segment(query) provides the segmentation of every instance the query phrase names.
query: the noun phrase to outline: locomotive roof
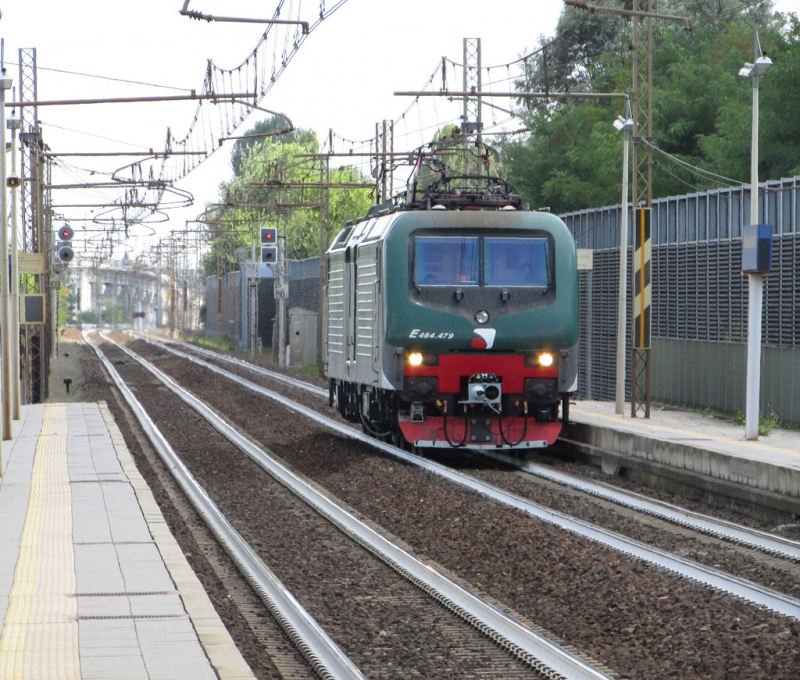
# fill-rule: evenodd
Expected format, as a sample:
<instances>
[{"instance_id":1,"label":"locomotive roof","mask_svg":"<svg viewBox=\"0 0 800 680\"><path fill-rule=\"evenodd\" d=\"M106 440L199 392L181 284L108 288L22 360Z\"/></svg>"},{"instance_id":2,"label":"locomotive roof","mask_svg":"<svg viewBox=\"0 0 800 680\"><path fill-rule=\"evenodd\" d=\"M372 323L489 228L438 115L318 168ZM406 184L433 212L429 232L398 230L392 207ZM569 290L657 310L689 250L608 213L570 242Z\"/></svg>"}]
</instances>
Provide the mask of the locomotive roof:
<instances>
[{"instance_id":1,"label":"locomotive roof","mask_svg":"<svg viewBox=\"0 0 800 680\"><path fill-rule=\"evenodd\" d=\"M329 250L334 251L360 243L381 240L388 232L390 227L400 215L409 213L436 214L457 212L464 213L530 212L513 186L498 176L492 161L493 149L483 144L468 149L462 146L456 135L455 140L439 140L418 151L414 164L414 170L406 191L396 197L394 201L373 206L364 217L348 223L334 241ZM453 156L462 167L456 170L445 162ZM474 218L467 221L475 224Z\"/></svg>"},{"instance_id":2,"label":"locomotive roof","mask_svg":"<svg viewBox=\"0 0 800 680\"><path fill-rule=\"evenodd\" d=\"M412 224L411 228L422 226L433 228L456 229L542 229L550 232L568 229L559 218L546 212L520 211L510 208L498 210L448 210L443 206L424 210L376 210L376 215L350 223L338 234L328 252L341 251L347 247L383 240L387 238L394 224L401 220L406 223L410 218Z\"/></svg>"}]
</instances>

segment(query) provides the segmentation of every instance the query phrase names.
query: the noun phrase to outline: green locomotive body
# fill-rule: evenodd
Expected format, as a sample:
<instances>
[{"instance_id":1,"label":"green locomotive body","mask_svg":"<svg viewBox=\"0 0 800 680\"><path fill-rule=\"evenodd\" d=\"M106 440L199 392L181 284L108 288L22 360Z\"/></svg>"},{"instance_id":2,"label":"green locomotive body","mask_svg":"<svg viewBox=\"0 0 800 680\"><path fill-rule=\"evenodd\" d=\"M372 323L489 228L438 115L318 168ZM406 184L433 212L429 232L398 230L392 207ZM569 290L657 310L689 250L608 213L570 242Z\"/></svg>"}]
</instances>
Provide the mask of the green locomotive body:
<instances>
[{"instance_id":1,"label":"green locomotive body","mask_svg":"<svg viewBox=\"0 0 800 680\"><path fill-rule=\"evenodd\" d=\"M339 234L326 256L325 317L325 364L332 402L346 419L360 423L373 435L392 438L395 443L420 447L538 448L552 444L560 432L559 407L567 412L569 395L577 389L578 300L575 242L564 223L552 214L516 209L508 201L489 206L446 199L426 202L423 209L391 209L348 226Z\"/></svg>"}]
</instances>

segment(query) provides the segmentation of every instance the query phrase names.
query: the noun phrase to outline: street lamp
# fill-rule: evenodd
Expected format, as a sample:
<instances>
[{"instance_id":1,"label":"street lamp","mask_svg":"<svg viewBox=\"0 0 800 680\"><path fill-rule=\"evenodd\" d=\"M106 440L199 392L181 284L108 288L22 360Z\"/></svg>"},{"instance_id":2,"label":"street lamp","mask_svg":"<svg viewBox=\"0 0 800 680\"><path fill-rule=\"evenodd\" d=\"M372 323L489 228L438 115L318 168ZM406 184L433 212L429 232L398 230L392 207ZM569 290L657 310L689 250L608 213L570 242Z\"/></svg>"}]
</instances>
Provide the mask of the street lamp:
<instances>
[{"instance_id":1,"label":"street lamp","mask_svg":"<svg viewBox=\"0 0 800 680\"><path fill-rule=\"evenodd\" d=\"M749 440L758 440L760 389L761 331L763 292L763 275L759 273L749 273L749 298L748 319L745 438ZM772 61L763 55L756 29L753 46L754 62L745 64L739 72L739 76L752 78L751 175L751 195L750 225L758 225L758 140L759 118L759 82L772 65Z\"/></svg>"},{"instance_id":2,"label":"street lamp","mask_svg":"<svg viewBox=\"0 0 800 680\"><path fill-rule=\"evenodd\" d=\"M21 117L12 117L7 119L7 128L12 131L11 152L11 171L7 178L7 183L11 190L11 221L10 225L11 237L10 245L11 255L9 290L10 300L10 325L9 338L19 339L19 258L17 218L17 199L20 187L22 183L17 173L16 161L18 132L22 127ZM20 387L19 369L15 368L12 378L12 414L13 420L21 420ZM10 341L11 354L10 358L11 367L20 367L20 343L15 340Z\"/></svg>"},{"instance_id":3,"label":"street lamp","mask_svg":"<svg viewBox=\"0 0 800 680\"><path fill-rule=\"evenodd\" d=\"M3 73L0 79L0 188L2 195L0 202L0 263L4 263L0 269L0 328L2 332L2 404L0 404L0 431L3 442L13 439L12 426L13 411L12 406L12 395L13 389L11 355L12 338L11 329L11 319L10 275L8 265L8 188L12 188L7 183L8 177L6 161L6 122L5 103L6 91L11 88L12 79L5 76L5 69L2 69ZM15 180L11 185L17 185Z\"/></svg>"},{"instance_id":4,"label":"street lamp","mask_svg":"<svg viewBox=\"0 0 800 680\"><path fill-rule=\"evenodd\" d=\"M622 204L620 226L619 285L619 294L617 340L615 404L615 414L624 415L626 359L627 354L626 339L627 236L628 228L628 188L629 172L628 165L630 136L634 126L634 122L631 116L630 99L626 99L626 106L625 117L619 115L613 124L616 129L624 134L624 141L622 183Z\"/></svg>"}]
</instances>

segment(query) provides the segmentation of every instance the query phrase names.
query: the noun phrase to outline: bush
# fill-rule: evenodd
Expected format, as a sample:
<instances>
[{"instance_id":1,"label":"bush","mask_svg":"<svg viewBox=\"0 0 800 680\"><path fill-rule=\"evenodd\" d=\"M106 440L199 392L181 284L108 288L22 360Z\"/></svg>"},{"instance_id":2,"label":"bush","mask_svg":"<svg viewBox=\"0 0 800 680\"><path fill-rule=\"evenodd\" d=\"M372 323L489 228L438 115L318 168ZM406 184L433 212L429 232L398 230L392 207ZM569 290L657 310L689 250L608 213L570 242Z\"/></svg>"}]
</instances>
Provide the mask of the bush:
<instances>
[{"instance_id":1,"label":"bush","mask_svg":"<svg viewBox=\"0 0 800 680\"><path fill-rule=\"evenodd\" d=\"M765 415L759 411L759 419L758 432L760 436L768 436L774 428L778 426L780 422L777 414L772 410L769 415Z\"/></svg>"}]
</instances>

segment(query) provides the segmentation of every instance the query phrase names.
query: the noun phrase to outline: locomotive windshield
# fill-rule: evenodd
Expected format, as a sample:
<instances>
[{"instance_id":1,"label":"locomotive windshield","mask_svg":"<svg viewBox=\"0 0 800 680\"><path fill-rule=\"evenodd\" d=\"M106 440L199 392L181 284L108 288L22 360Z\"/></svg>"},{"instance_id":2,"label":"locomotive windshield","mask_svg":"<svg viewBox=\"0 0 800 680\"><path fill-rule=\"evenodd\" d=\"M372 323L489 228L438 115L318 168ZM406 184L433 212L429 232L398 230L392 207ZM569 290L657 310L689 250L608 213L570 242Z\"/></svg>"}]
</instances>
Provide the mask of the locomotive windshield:
<instances>
[{"instance_id":1,"label":"locomotive windshield","mask_svg":"<svg viewBox=\"0 0 800 680\"><path fill-rule=\"evenodd\" d=\"M548 269L548 240L540 238L523 238L493 237L484 239L485 277L485 285L492 286L521 285L547 287L549 282Z\"/></svg>"},{"instance_id":2,"label":"locomotive windshield","mask_svg":"<svg viewBox=\"0 0 800 680\"><path fill-rule=\"evenodd\" d=\"M414 280L419 285L479 285L479 239L475 237L454 237L424 236L415 238Z\"/></svg>"},{"instance_id":3,"label":"locomotive windshield","mask_svg":"<svg viewBox=\"0 0 800 680\"><path fill-rule=\"evenodd\" d=\"M414 239L414 283L419 286L464 285L507 286L531 286L548 287L550 283L548 262L550 258L549 242L546 238L419 236Z\"/></svg>"}]
</instances>

